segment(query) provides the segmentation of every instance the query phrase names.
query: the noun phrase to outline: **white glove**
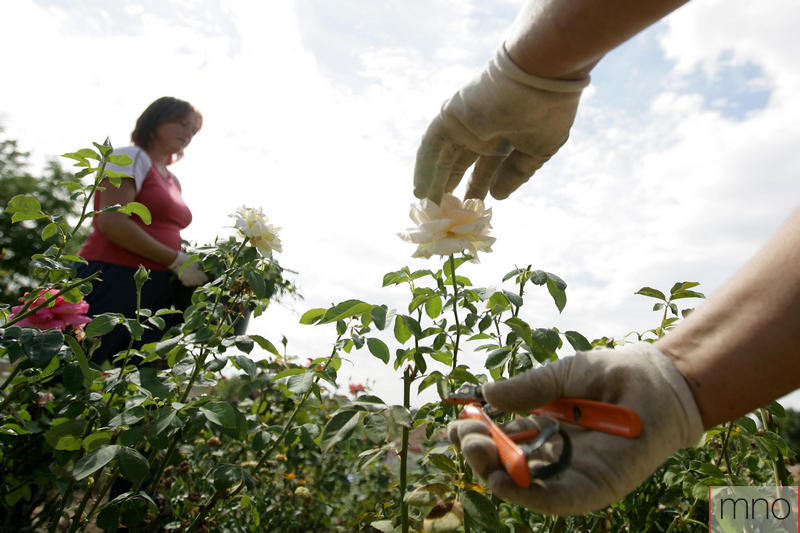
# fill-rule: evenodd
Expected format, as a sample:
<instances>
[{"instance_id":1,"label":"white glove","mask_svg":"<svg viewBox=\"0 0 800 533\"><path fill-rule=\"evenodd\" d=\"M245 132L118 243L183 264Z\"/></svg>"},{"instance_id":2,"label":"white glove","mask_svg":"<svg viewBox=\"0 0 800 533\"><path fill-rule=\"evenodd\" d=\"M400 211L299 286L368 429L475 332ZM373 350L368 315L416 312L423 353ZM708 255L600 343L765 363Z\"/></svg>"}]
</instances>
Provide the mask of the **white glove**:
<instances>
[{"instance_id":1,"label":"white glove","mask_svg":"<svg viewBox=\"0 0 800 533\"><path fill-rule=\"evenodd\" d=\"M194 287L206 283L209 279L201 267L199 261L195 261L185 266L184 266L190 256L183 251L179 251L177 257L168 267L172 271L176 274L183 285L189 287Z\"/></svg>"},{"instance_id":2,"label":"white glove","mask_svg":"<svg viewBox=\"0 0 800 533\"><path fill-rule=\"evenodd\" d=\"M534 481L528 489L516 485L499 463L497 450L485 424L474 420L456 421L449 426L449 437L462 451L476 473L483 479L494 494L508 501L522 505L542 514L567 516L591 512L618 501L635 489L677 449L696 445L703 433L703 423L692 393L683 376L663 354L651 344L641 343L610 350L606 349L578 353L504 381L489 383L482 388L485 401L504 411L528 411L560 397L574 397L602 401L626 406L637 413L642 423L642 433L635 439L620 437L566 423L560 423L572 441L572 460L565 470L550 478ZM536 422L531 418L514 421L514 431L530 428ZM553 450L552 455L557 458L559 451Z\"/></svg>"},{"instance_id":3,"label":"white glove","mask_svg":"<svg viewBox=\"0 0 800 533\"><path fill-rule=\"evenodd\" d=\"M566 142L575 116L581 92L591 82L589 77L578 80L561 80L542 78L525 72L515 65L502 46L480 76L474 79L443 104L439 115L429 126L418 149L414 176L415 194L418 198L428 197L438 203L443 193L454 191L468 167L477 160L465 197L484 199L488 190L497 199L504 199L525 182Z\"/></svg>"}]
</instances>

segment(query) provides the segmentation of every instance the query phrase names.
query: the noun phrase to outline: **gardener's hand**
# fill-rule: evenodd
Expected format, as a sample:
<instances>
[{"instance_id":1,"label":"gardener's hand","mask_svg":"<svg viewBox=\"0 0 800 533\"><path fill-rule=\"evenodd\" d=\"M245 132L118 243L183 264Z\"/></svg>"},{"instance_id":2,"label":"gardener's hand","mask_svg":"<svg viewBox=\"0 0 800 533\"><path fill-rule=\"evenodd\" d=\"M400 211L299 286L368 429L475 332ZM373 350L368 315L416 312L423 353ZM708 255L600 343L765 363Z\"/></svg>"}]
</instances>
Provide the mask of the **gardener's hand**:
<instances>
[{"instance_id":1,"label":"gardener's hand","mask_svg":"<svg viewBox=\"0 0 800 533\"><path fill-rule=\"evenodd\" d=\"M658 349L646 342L616 349L581 352L538 368L506 381L490 383L483 386L483 394L488 403L504 411L528 411L560 397L575 397L619 404L633 409L642 421L642 433L633 440L565 423L561 424L571 438L573 448L571 463L564 471L551 478L532 482L529 488L518 487L500 465L496 448L485 424L472 420L453 422L449 428L450 439L460 448L475 471L496 495L511 502L523 505L539 513L566 516L586 513L616 502L635 489L676 450L697 444L703 432L703 423L691 391L683 376ZM528 419L515 422L515 432L536 422Z\"/></svg>"},{"instance_id":2,"label":"gardener's hand","mask_svg":"<svg viewBox=\"0 0 800 533\"><path fill-rule=\"evenodd\" d=\"M543 78L526 73L514 64L502 46L481 75L470 82L443 105L438 117L428 127L417 154L414 181L417 198L429 198L438 203L444 192L450 192L457 186L468 167L476 162L465 198L484 199L488 190L496 199L504 199L525 182L566 142L576 111L582 89L589 83L589 77L579 80L558 80Z\"/></svg>"},{"instance_id":3,"label":"gardener's hand","mask_svg":"<svg viewBox=\"0 0 800 533\"><path fill-rule=\"evenodd\" d=\"M176 274L183 285L189 287L195 287L206 283L209 279L205 272L201 268L199 261L194 261L185 266L190 256L183 251L179 251L174 261L167 267Z\"/></svg>"}]
</instances>

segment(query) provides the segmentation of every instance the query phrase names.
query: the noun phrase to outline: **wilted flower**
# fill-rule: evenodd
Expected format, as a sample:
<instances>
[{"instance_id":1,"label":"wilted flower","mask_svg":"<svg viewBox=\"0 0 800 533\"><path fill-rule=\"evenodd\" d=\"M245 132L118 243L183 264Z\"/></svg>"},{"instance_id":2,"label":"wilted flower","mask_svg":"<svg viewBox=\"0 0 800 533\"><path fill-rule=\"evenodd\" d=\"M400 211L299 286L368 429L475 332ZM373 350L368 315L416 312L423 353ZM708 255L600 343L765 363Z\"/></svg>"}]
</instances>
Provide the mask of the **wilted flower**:
<instances>
[{"instance_id":1,"label":"wilted flower","mask_svg":"<svg viewBox=\"0 0 800 533\"><path fill-rule=\"evenodd\" d=\"M419 245L412 256L429 258L433 255L445 256L467 250L476 258L478 251L489 252L496 239L488 235L491 225L491 209L486 209L481 199L468 199L463 202L449 193L444 195L439 205L427 198L411 206L410 217L418 226L399 234L402 239Z\"/></svg>"},{"instance_id":2,"label":"wilted flower","mask_svg":"<svg viewBox=\"0 0 800 533\"><path fill-rule=\"evenodd\" d=\"M39 309L33 314L26 317L14 324L21 327L31 327L43 330L52 329L63 330L67 328L79 329L92 320L85 315L89 309L89 304L83 300L77 303L72 303L65 300L63 296L60 295L46 306ZM59 292L55 289L41 290L29 308L40 306L50 296ZM12 312L10 319L20 314L25 304L10 308ZM23 296L19 301L26 301Z\"/></svg>"},{"instance_id":3,"label":"wilted flower","mask_svg":"<svg viewBox=\"0 0 800 533\"><path fill-rule=\"evenodd\" d=\"M242 205L232 216L235 220L235 226L264 257L272 257L272 251L282 251L281 241L278 235L279 228L268 223L268 219L261 208L249 208Z\"/></svg>"},{"instance_id":4,"label":"wilted flower","mask_svg":"<svg viewBox=\"0 0 800 533\"><path fill-rule=\"evenodd\" d=\"M360 392L366 391L365 390L365 385L361 384L350 383L349 386L350 394L355 396L356 395Z\"/></svg>"}]
</instances>

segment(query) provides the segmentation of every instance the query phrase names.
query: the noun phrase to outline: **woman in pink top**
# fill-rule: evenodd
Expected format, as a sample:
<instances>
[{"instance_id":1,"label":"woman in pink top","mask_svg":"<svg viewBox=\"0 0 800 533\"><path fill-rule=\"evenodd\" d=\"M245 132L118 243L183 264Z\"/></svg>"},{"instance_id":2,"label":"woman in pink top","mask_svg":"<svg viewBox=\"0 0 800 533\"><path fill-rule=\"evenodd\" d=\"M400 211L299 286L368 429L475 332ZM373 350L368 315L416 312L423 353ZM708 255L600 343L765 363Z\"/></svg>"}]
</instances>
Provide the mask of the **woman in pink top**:
<instances>
[{"instance_id":1,"label":"woman in pink top","mask_svg":"<svg viewBox=\"0 0 800 533\"><path fill-rule=\"evenodd\" d=\"M97 271L102 271L101 280L94 285L93 291L87 298L92 316L106 312L117 312L133 318L136 308L136 291L133 276L140 265L150 269L150 275L141 292L141 307L154 311L175 305L175 286L195 287L207 281L207 277L196 261L183 267L188 257L181 249L181 230L189 225L193 215L182 199L180 183L167 167L178 159L202 125L202 115L187 102L171 97L162 97L153 102L138 119L131 136L132 146L115 150L115 154L127 154L134 161L127 166L107 165L110 169L126 173L134 179L124 179L118 189L105 180L101 185L104 189L95 196L95 211L116 204L125 205L133 201L144 204L151 212L152 222L146 225L139 217L116 212L98 213L93 220L91 233L78 254L89 262L79 268L78 275L85 277ZM119 326L103 337L101 345L91 358L98 363L111 358L126 348L131 340L124 326ZM149 328L140 344L158 340L163 332ZM168 315L168 327L179 322L177 315Z\"/></svg>"}]
</instances>

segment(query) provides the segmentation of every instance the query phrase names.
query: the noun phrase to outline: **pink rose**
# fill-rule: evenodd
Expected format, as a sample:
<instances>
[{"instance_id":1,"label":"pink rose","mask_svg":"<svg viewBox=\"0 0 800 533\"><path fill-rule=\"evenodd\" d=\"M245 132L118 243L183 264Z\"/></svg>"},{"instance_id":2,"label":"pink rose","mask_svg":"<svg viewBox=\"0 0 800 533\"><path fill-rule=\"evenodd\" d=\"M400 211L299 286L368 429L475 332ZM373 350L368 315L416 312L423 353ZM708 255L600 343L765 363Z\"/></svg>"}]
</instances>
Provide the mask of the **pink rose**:
<instances>
[{"instance_id":1,"label":"pink rose","mask_svg":"<svg viewBox=\"0 0 800 533\"><path fill-rule=\"evenodd\" d=\"M38 309L35 313L24 318L14 325L22 327L31 327L43 330L52 329L63 330L69 327L73 329L80 329L92 319L86 316L90 305L84 301L73 303L67 301L60 295L45 307ZM42 304L49 295L58 294L58 290L51 289L40 291L36 299L29 308L36 307ZM24 305L12 306L10 320L23 310ZM25 300L21 297L20 302Z\"/></svg>"},{"instance_id":2,"label":"pink rose","mask_svg":"<svg viewBox=\"0 0 800 533\"><path fill-rule=\"evenodd\" d=\"M350 392L350 394L354 396L360 392L366 391L365 390L365 386L362 384L355 384L351 383L349 386Z\"/></svg>"}]
</instances>

